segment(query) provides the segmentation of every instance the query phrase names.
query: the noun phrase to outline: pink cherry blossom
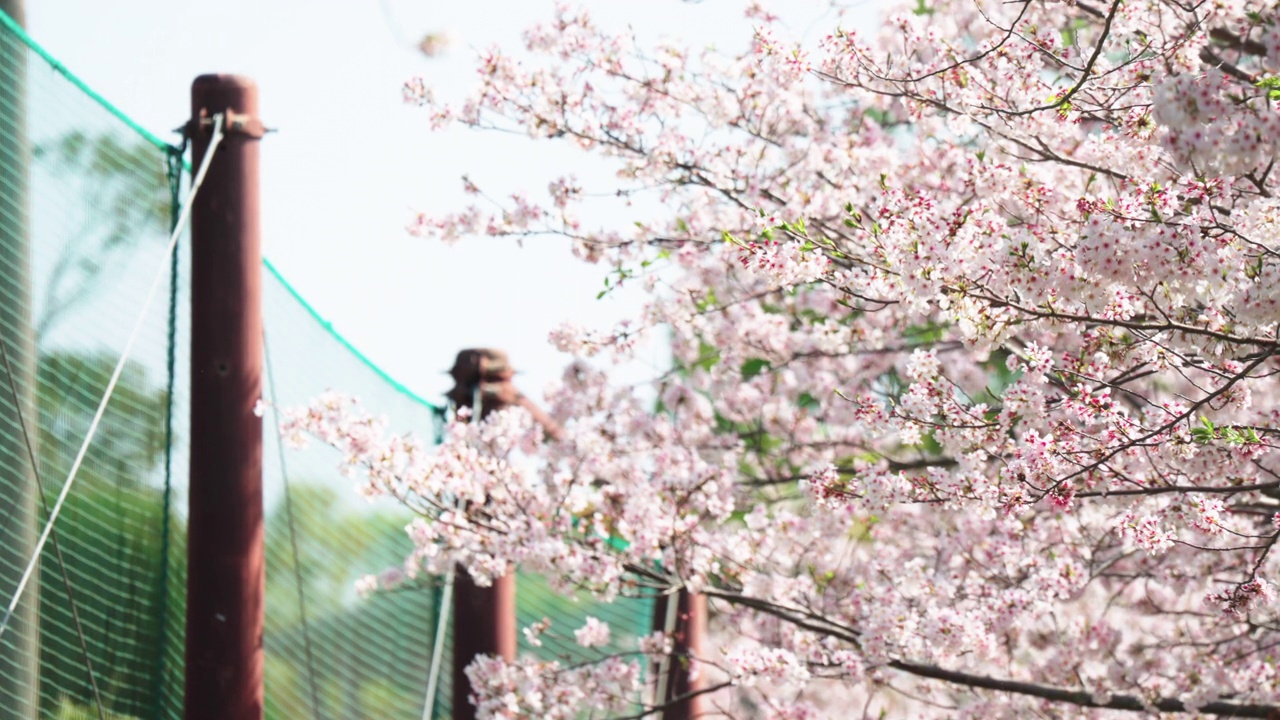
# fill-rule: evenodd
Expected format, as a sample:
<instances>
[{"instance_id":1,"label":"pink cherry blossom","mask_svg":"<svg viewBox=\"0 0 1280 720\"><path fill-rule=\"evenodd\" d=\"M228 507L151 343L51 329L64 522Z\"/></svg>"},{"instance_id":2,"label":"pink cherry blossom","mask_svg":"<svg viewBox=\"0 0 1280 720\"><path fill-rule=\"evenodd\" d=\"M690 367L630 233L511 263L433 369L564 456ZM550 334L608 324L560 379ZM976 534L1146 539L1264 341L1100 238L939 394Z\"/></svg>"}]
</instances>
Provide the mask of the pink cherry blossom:
<instances>
[{"instance_id":1,"label":"pink cherry blossom","mask_svg":"<svg viewBox=\"0 0 1280 720\"><path fill-rule=\"evenodd\" d=\"M442 99L425 80L404 89L431 129L458 125L569 144L614 163L617 181L598 188L549 170L545 185L504 200L466 179L474 206L412 218L413 233L446 241L564 236L577 256L651 294L643 312L612 329L562 325L550 340L573 358L545 399L564 436L549 445L522 411L454 425L439 449L396 434L347 399L330 395L290 414L284 432L293 443L311 436L342 451L342 468L366 495L395 497L418 512L406 576L464 565L483 580L516 565L605 600L688 589L709 598L712 637L699 657L682 659L701 674L710 706L731 716L1102 717L1185 710L1220 716L1264 717L1280 709L1280 674L1270 656L1280 637L1275 602L1280 420L1280 172L1280 20L1273 5L1251 0L1200 4L930 0L894 6L872 34L831 25L817 42L803 43L758 3L738 47L702 50L646 41L567 7L526 33L524 49L491 49L477 58L474 94ZM470 668L482 717L560 717L561 707L656 712L636 659L609 655L572 668L529 660L483 660ZM649 336L669 340L673 360L645 389L612 382L609 369ZM603 198L652 198L660 217L586 211ZM671 637L648 636L633 650L650 663L676 651Z\"/></svg>"},{"instance_id":2,"label":"pink cherry blossom","mask_svg":"<svg viewBox=\"0 0 1280 720\"><path fill-rule=\"evenodd\" d=\"M611 633L609 625L594 617L588 616L583 626L574 631L575 641L581 646L587 648L600 647L609 643Z\"/></svg>"}]
</instances>

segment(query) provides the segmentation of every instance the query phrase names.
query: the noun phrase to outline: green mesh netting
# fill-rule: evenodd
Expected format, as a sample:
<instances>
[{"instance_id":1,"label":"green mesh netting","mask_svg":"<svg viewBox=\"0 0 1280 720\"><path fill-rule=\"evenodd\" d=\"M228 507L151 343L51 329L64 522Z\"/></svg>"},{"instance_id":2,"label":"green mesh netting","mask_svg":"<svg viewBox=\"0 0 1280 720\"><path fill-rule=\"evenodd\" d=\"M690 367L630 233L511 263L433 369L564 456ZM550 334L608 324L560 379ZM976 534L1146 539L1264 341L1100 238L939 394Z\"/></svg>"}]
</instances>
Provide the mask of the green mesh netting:
<instances>
[{"instance_id":1,"label":"green mesh netting","mask_svg":"<svg viewBox=\"0 0 1280 720\"><path fill-rule=\"evenodd\" d=\"M161 264L181 182L182 162L172 149L79 82L0 12L0 338L12 361L16 398L0 364L0 608L10 600L46 518L37 487L51 504L58 493L144 300L149 278ZM97 695L105 718L178 718L182 713L189 336L188 253L181 242L162 301L153 306L56 526L57 549L48 546L0 644L0 720L98 718ZM411 548L403 528L411 517L394 503L364 503L336 472L337 455L320 447L297 451L280 449L269 415L264 459L267 569L265 651L266 717L284 719L423 718L441 583L361 600L352 587L359 576L399 564ZM303 404L329 388L357 395L368 409L388 417L393 429L432 438L439 434L439 410L392 379L337 334L268 262L263 274L269 397L282 407ZM632 649L635 636L648 631L652 605L637 600L609 605L557 595L539 577L519 577L518 621L523 626L549 616L553 629L538 649L521 644L521 652L573 662L586 659L571 637L589 614L613 624L615 650ZM430 716L450 716L451 628ZM33 429L36 466L33 470L20 427L23 420Z\"/></svg>"},{"instance_id":2,"label":"green mesh netting","mask_svg":"<svg viewBox=\"0 0 1280 720\"><path fill-rule=\"evenodd\" d=\"M436 603L430 588L358 599L353 585L360 576L402 563L412 546L404 530L411 516L392 502L368 504L355 493L354 482L334 472L341 459L336 451L314 445L303 451L287 450L284 456L297 544L298 564L294 559L288 522L280 449L275 432L268 432L264 457L267 518L266 679L268 716L334 718L363 717L422 718L436 617ZM264 276L264 313L270 386L265 392L281 407L302 405L329 389L357 395L371 412L388 417L393 430L434 437L437 419L435 408L392 386L357 354L338 343L330 331L270 268ZM319 712L314 713L304 630L308 628ZM301 570L307 625L303 626L295 569Z\"/></svg>"},{"instance_id":3,"label":"green mesh netting","mask_svg":"<svg viewBox=\"0 0 1280 720\"><path fill-rule=\"evenodd\" d=\"M38 490L50 505L60 489L143 302L151 275L161 262L172 210L165 148L131 130L93 97L79 91L12 32L1 32L0 49L0 338L11 358L18 398L10 392L8 374L0 370L0 599L8 605L46 518ZM166 362L169 346L167 309L162 304L151 311L57 525L57 549L48 546L0 644L0 718L75 717L91 706L93 693L86 666L92 665L103 704L112 713L127 717L157 717L169 706L169 686L157 681L173 659L163 650L170 622L165 600L165 422L168 415ZM29 462L20 422L31 428L37 467ZM73 596L87 647L88 663L71 613Z\"/></svg>"}]
</instances>

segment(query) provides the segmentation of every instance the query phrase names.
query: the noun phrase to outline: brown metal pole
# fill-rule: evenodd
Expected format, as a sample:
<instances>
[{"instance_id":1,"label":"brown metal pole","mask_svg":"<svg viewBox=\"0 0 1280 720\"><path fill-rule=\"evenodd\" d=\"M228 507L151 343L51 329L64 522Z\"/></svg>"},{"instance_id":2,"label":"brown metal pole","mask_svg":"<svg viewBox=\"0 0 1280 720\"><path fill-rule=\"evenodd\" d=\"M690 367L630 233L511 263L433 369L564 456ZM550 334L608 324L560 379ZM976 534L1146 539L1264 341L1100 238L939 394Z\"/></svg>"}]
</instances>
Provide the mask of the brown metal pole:
<instances>
[{"instance_id":1,"label":"brown metal pole","mask_svg":"<svg viewBox=\"0 0 1280 720\"><path fill-rule=\"evenodd\" d=\"M498 656L510 661L515 659L517 647L516 598L516 578L512 572L496 580L491 587L478 587L463 567L456 570L453 607L453 626L454 630L452 678L453 684L452 715L455 720L474 720L477 710L470 700L470 686L465 673L465 667L480 655ZM515 405L524 407L532 412L549 437L557 436L559 429L550 418L516 390L512 381L514 374L503 351L487 349L469 349L460 352L451 371L456 386L447 394L456 408L473 408L478 400L481 419L499 410Z\"/></svg>"},{"instance_id":2,"label":"brown metal pole","mask_svg":"<svg viewBox=\"0 0 1280 720\"><path fill-rule=\"evenodd\" d=\"M259 138L257 85L247 78L228 75L202 75L192 85L192 121L188 127L196 168L210 145L213 115L223 113L225 134L192 207L191 427L186 648L185 715L186 720L258 720L263 717L263 618L264 566L262 472L263 425L253 408L261 396L263 362L260 267Z\"/></svg>"},{"instance_id":3,"label":"brown metal pole","mask_svg":"<svg viewBox=\"0 0 1280 720\"><path fill-rule=\"evenodd\" d=\"M491 587L478 587L464 568L459 567L455 578L453 612L454 631L453 686L452 716L456 720L475 720L476 709L469 699L470 687L464 669L479 655L494 655L511 662L515 659L517 647L516 618L516 577L512 572L496 580Z\"/></svg>"},{"instance_id":4,"label":"brown metal pole","mask_svg":"<svg viewBox=\"0 0 1280 720\"><path fill-rule=\"evenodd\" d=\"M705 687L705 681L700 672L696 677L691 677L691 659L701 657L707 625L707 613L706 596L682 591L675 594L677 602L675 624L672 631L673 653L666 661L665 675L666 679L664 696L656 700L657 704L662 705L669 703L661 714L661 720L690 720L703 714L702 696L685 697ZM657 631L667 631L667 609L671 596L659 596L655 604L653 628ZM663 686L659 676L657 686Z\"/></svg>"}]
</instances>

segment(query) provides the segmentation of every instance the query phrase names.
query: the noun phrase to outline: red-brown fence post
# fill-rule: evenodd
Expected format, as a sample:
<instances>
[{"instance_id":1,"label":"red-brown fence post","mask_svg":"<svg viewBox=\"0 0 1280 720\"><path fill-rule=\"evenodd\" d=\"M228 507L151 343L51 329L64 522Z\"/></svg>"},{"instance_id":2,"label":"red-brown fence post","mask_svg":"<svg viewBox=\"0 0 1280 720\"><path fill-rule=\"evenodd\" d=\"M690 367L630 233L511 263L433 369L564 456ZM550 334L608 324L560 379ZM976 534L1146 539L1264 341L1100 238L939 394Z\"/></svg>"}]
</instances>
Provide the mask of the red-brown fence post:
<instances>
[{"instance_id":1,"label":"red-brown fence post","mask_svg":"<svg viewBox=\"0 0 1280 720\"><path fill-rule=\"evenodd\" d=\"M661 715L661 720L689 720L702 715L702 696L689 696L706 686L702 673L696 671L694 660L702 655L707 623L706 596L681 590L673 595L661 595L655 603L653 625L655 631L669 632L673 646L672 655L664 659L664 665L654 681L662 696L655 698L655 705L666 705ZM668 607L674 597L676 604L674 622L669 625Z\"/></svg>"},{"instance_id":2,"label":"red-brown fence post","mask_svg":"<svg viewBox=\"0 0 1280 720\"><path fill-rule=\"evenodd\" d=\"M469 700L470 686L464 670L478 655L491 655L514 661L517 647L516 620L516 582L514 573L509 573L487 588L477 586L464 568L458 567L456 575L453 608L454 635L453 650L453 688L452 709L454 720L474 720L475 708ZM512 382L514 371L502 351L487 349L468 349L460 352L451 371L456 386L447 394L455 408L479 409L480 419L507 407L520 406L529 410L543 427L546 435L552 438L559 436L559 429L552 420L516 389Z\"/></svg>"},{"instance_id":3,"label":"red-brown fence post","mask_svg":"<svg viewBox=\"0 0 1280 720\"><path fill-rule=\"evenodd\" d=\"M515 660L517 647L516 618L516 578L513 572L495 580L491 587L478 587L464 568L458 566L454 583L453 622L454 631L453 652L453 687L452 712L454 720L475 720L476 709L469 700L470 686L464 670L479 655L499 656L508 661Z\"/></svg>"},{"instance_id":4,"label":"red-brown fence post","mask_svg":"<svg viewBox=\"0 0 1280 720\"><path fill-rule=\"evenodd\" d=\"M214 115L222 114L225 137L216 149L203 185L194 198L191 219L192 251L191 398L187 621L184 707L186 720L260 720L263 715L263 610L265 577L262 478L263 425L254 408L261 397L263 368L259 180L259 140L262 135L256 84L247 78L229 75L202 75L192 85L192 120L188 127L195 167L199 167L211 141Z\"/></svg>"}]
</instances>

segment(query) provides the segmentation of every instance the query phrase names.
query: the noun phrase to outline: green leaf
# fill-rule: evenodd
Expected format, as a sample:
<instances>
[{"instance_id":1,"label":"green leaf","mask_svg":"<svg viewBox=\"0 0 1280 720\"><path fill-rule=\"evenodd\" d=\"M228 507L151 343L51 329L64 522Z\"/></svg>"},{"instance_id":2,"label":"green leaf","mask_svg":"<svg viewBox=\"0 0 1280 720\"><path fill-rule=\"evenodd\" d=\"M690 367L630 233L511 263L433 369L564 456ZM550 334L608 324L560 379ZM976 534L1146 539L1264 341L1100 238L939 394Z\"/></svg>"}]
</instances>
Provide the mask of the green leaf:
<instances>
[{"instance_id":1,"label":"green leaf","mask_svg":"<svg viewBox=\"0 0 1280 720\"><path fill-rule=\"evenodd\" d=\"M704 312L717 306L718 300L714 288L708 288L705 295L694 304L699 312Z\"/></svg>"},{"instance_id":2,"label":"green leaf","mask_svg":"<svg viewBox=\"0 0 1280 720\"><path fill-rule=\"evenodd\" d=\"M1193 441L1199 444L1207 444L1218 437L1217 429L1208 418L1201 416L1201 427L1192 427L1190 433Z\"/></svg>"},{"instance_id":3,"label":"green leaf","mask_svg":"<svg viewBox=\"0 0 1280 720\"><path fill-rule=\"evenodd\" d=\"M1255 86L1261 89L1266 90L1268 99L1274 101L1280 100L1280 76L1269 76L1261 79L1255 82Z\"/></svg>"},{"instance_id":4,"label":"green leaf","mask_svg":"<svg viewBox=\"0 0 1280 720\"><path fill-rule=\"evenodd\" d=\"M943 448L937 440L935 436L934 432L930 431L922 434L920 448L926 453L932 455L938 455L942 453Z\"/></svg>"},{"instance_id":5,"label":"green leaf","mask_svg":"<svg viewBox=\"0 0 1280 720\"><path fill-rule=\"evenodd\" d=\"M745 361L741 367L741 373L744 380L748 380L771 368L771 364L767 360L759 358L752 358Z\"/></svg>"},{"instance_id":6,"label":"green leaf","mask_svg":"<svg viewBox=\"0 0 1280 720\"><path fill-rule=\"evenodd\" d=\"M720 353L718 349L704 342L700 342L699 347L699 359L692 367L710 371L720 360Z\"/></svg>"}]
</instances>

